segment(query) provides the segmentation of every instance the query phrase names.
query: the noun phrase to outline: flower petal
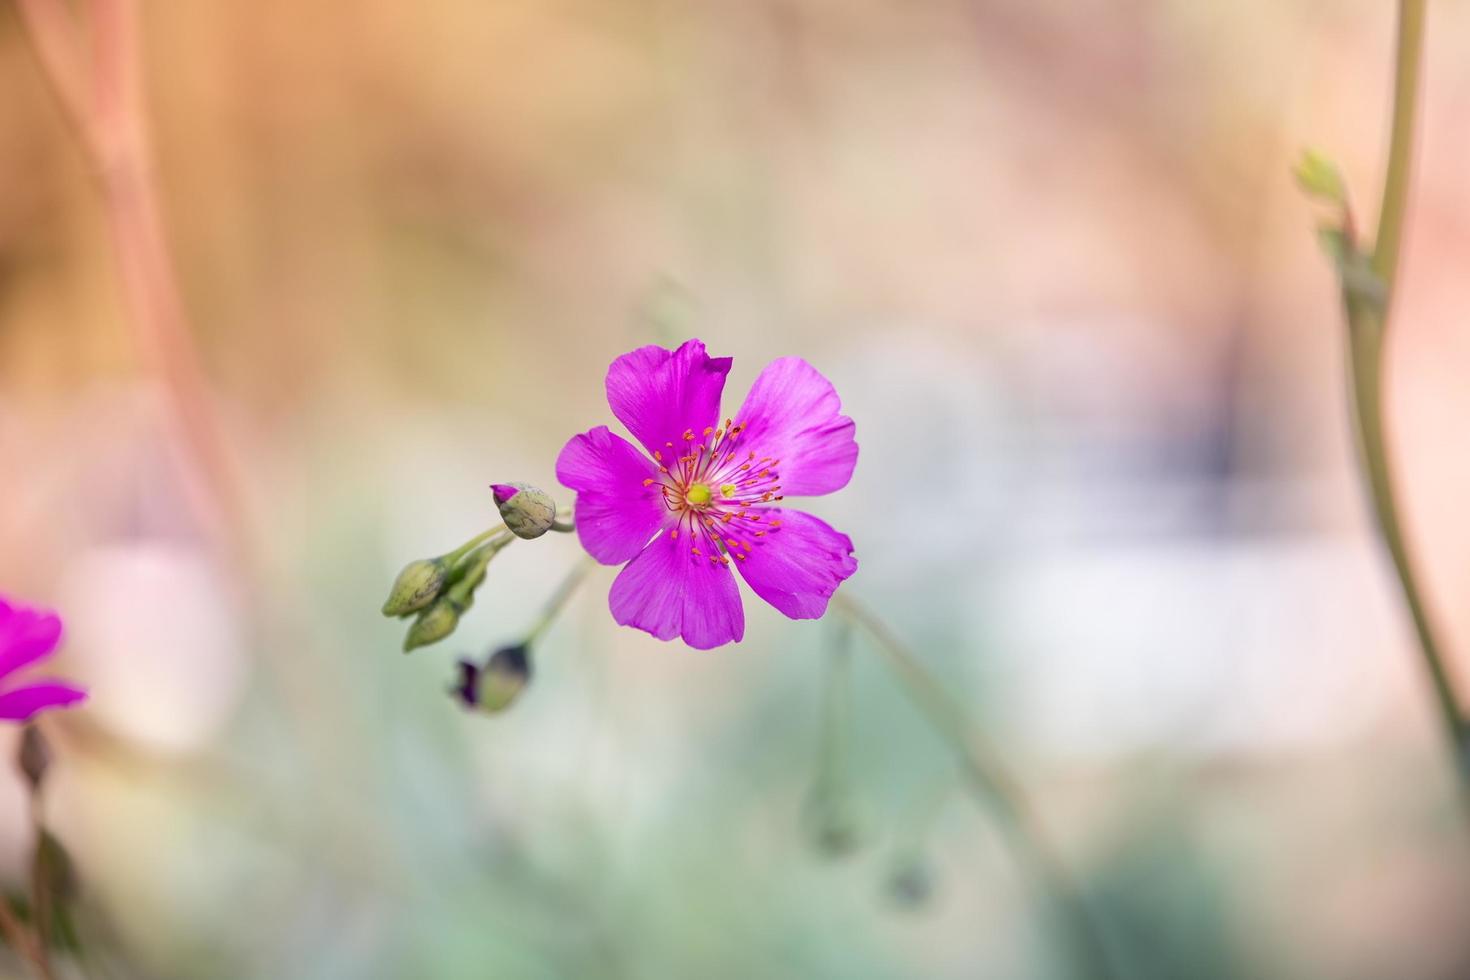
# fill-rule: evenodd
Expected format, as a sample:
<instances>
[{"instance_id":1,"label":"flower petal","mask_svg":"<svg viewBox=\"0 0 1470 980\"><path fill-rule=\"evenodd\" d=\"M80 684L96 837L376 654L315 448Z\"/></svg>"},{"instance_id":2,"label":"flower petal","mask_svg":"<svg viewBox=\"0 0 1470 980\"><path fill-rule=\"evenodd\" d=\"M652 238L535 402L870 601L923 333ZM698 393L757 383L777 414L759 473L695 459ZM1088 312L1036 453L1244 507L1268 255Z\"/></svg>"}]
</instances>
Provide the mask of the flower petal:
<instances>
[{"instance_id":1,"label":"flower petal","mask_svg":"<svg viewBox=\"0 0 1470 980\"><path fill-rule=\"evenodd\" d=\"M829 599L839 585L856 571L857 561L852 555L852 540L809 513L782 508L761 508L762 523L775 524L761 537L747 536L744 540L752 546L740 552L747 557L736 562L739 571L754 592L779 611L793 619L818 619L825 613Z\"/></svg>"},{"instance_id":2,"label":"flower petal","mask_svg":"<svg viewBox=\"0 0 1470 980\"><path fill-rule=\"evenodd\" d=\"M13 607L6 603L0 603L0 679L52 653L58 645L62 629L62 622L54 613L23 607Z\"/></svg>"},{"instance_id":3,"label":"flower petal","mask_svg":"<svg viewBox=\"0 0 1470 980\"><path fill-rule=\"evenodd\" d=\"M645 486L643 481L657 476L656 466L630 443L610 431L605 425L569 439L557 459L557 476L562 484L577 491L575 522L580 541L589 554L603 564L621 564L637 555L669 517L657 485Z\"/></svg>"},{"instance_id":4,"label":"flower petal","mask_svg":"<svg viewBox=\"0 0 1470 980\"><path fill-rule=\"evenodd\" d=\"M48 679L0 693L0 720L25 722L39 712L51 708L66 707L84 699L88 695L85 690L75 685L62 681Z\"/></svg>"},{"instance_id":5,"label":"flower petal","mask_svg":"<svg viewBox=\"0 0 1470 980\"><path fill-rule=\"evenodd\" d=\"M789 495L823 495L840 489L849 482L859 454L852 420L840 414L841 402L831 382L802 358L790 357L775 360L762 370L733 421L744 426L738 444L777 460L782 492Z\"/></svg>"},{"instance_id":6,"label":"flower petal","mask_svg":"<svg viewBox=\"0 0 1470 980\"><path fill-rule=\"evenodd\" d=\"M610 366L606 379L607 398L613 413L648 451L668 457L671 442L679 454L684 453L682 435L688 429L697 434L718 422L721 395L732 358L709 358L703 342L693 338L674 351L655 346L644 347L619 357Z\"/></svg>"},{"instance_id":7,"label":"flower petal","mask_svg":"<svg viewBox=\"0 0 1470 980\"><path fill-rule=\"evenodd\" d=\"M691 648L708 649L742 639L744 630L743 609L733 575L725 565L710 560L708 550L702 547L703 555L693 555L688 537L672 538L666 533L657 538L623 569L612 586L608 602L615 621L621 625L634 626L664 641L680 636Z\"/></svg>"}]
</instances>

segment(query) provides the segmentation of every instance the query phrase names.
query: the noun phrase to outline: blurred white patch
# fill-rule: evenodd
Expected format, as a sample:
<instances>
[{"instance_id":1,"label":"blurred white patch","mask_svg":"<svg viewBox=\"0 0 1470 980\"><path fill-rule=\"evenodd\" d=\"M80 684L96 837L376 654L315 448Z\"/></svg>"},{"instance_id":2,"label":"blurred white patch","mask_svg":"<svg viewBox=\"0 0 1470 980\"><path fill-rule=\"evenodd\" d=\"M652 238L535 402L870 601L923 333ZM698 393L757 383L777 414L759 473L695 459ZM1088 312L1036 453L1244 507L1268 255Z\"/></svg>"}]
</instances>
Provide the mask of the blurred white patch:
<instances>
[{"instance_id":1,"label":"blurred white patch","mask_svg":"<svg viewBox=\"0 0 1470 980\"><path fill-rule=\"evenodd\" d=\"M247 671L240 619L216 570L203 555L187 547L161 542L141 542L89 550L70 566L62 580L58 604L64 611L68 630L66 648L75 667L66 673L89 686L92 695L86 709L99 723L124 736L170 752L197 749L212 738L230 717L243 691Z\"/></svg>"},{"instance_id":2,"label":"blurred white patch","mask_svg":"<svg viewBox=\"0 0 1470 980\"><path fill-rule=\"evenodd\" d=\"M1065 755L1103 757L1157 749L1225 755L1266 754L1352 742L1381 724L1388 709L1412 696L1411 666L1387 574L1377 567L1364 539L1173 540L1017 556L1007 577L991 586L985 613L1012 678L1011 720L1025 739Z\"/></svg>"}]
</instances>

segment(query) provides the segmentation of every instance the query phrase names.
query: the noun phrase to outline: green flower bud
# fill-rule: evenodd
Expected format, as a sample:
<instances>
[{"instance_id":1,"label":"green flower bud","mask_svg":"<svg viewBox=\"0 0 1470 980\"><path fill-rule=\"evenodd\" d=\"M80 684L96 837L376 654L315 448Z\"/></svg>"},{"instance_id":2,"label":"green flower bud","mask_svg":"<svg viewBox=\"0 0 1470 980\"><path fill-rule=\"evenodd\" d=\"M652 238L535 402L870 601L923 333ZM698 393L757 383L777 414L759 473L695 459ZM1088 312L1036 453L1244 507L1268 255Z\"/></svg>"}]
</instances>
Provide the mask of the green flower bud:
<instances>
[{"instance_id":1,"label":"green flower bud","mask_svg":"<svg viewBox=\"0 0 1470 980\"><path fill-rule=\"evenodd\" d=\"M462 609L450 600L445 598L438 600L420 613L406 634L403 647L405 654L417 648L437 643L452 634L457 627Z\"/></svg>"},{"instance_id":2,"label":"green flower bud","mask_svg":"<svg viewBox=\"0 0 1470 980\"><path fill-rule=\"evenodd\" d=\"M405 566L399 574L382 609L384 616L403 617L426 608L441 594L448 579L450 570L447 562L441 558L416 560Z\"/></svg>"},{"instance_id":3,"label":"green flower bud","mask_svg":"<svg viewBox=\"0 0 1470 980\"><path fill-rule=\"evenodd\" d=\"M556 519L556 504L550 496L538 488L522 483L492 485L492 490L502 518L510 530L519 538L534 539L550 530Z\"/></svg>"}]
</instances>

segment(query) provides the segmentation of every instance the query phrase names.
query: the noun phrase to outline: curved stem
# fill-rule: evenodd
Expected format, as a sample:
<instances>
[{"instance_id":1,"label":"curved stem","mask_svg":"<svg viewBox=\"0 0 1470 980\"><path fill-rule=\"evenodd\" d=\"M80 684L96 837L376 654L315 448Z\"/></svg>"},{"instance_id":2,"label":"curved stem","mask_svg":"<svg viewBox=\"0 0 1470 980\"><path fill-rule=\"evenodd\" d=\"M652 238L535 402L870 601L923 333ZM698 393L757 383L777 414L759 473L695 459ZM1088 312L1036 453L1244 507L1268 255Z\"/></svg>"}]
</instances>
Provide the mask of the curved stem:
<instances>
[{"instance_id":1,"label":"curved stem","mask_svg":"<svg viewBox=\"0 0 1470 980\"><path fill-rule=\"evenodd\" d=\"M9 902L0 896L0 933L17 957L26 961L41 980L52 980L53 975L39 950L39 945L10 907Z\"/></svg>"},{"instance_id":2,"label":"curved stem","mask_svg":"<svg viewBox=\"0 0 1470 980\"><path fill-rule=\"evenodd\" d=\"M1372 263L1375 272L1390 288L1397 272L1410 178L1427 0L1400 0L1399 9L1393 107L1390 146L1376 242Z\"/></svg>"},{"instance_id":3,"label":"curved stem","mask_svg":"<svg viewBox=\"0 0 1470 980\"><path fill-rule=\"evenodd\" d=\"M30 793L29 808L34 841L31 874L31 916L39 965L50 973L50 954L49 949L51 926L50 918L51 897L48 879L49 869L46 863L51 859L46 852L45 830L42 816L41 789L38 785Z\"/></svg>"},{"instance_id":4,"label":"curved stem","mask_svg":"<svg viewBox=\"0 0 1470 980\"><path fill-rule=\"evenodd\" d=\"M258 575L262 560L248 531L252 523L244 483L213 402L203 364L183 301L176 258L165 231L150 142L151 124L142 87L138 0L94 0L87 10L91 36L65 0L17 0L21 17L46 77L98 180L128 313L143 363L159 384L183 459L183 483L200 519L237 564Z\"/></svg>"},{"instance_id":5,"label":"curved stem","mask_svg":"<svg viewBox=\"0 0 1470 980\"><path fill-rule=\"evenodd\" d=\"M452 568L457 565L464 557L484 543L502 532L508 532L508 528L498 526L487 530L477 535L453 551L445 555L442 560Z\"/></svg>"},{"instance_id":6,"label":"curved stem","mask_svg":"<svg viewBox=\"0 0 1470 980\"><path fill-rule=\"evenodd\" d=\"M1379 528L1396 572L1415 631L1420 654L1431 683L1440 720L1457 764L1457 772L1470 790L1470 770L1466 764L1466 724L1442 648L1425 604L1401 526L1384 431L1382 398L1383 350L1382 322L1374 313L1359 310L1350 312L1349 366L1361 461Z\"/></svg>"},{"instance_id":7,"label":"curved stem","mask_svg":"<svg viewBox=\"0 0 1470 980\"><path fill-rule=\"evenodd\" d=\"M584 557L573 568L562 581L548 601L540 617L527 633L524 642L529 645L539 638L549 627L596 564L590 557Z\"/></svg>"},{"instance_id":8,"label":"curved stem","mask_svg":"<svg viewBox=\"0 0 1470 980\"><path fill-rule=\"evenodd\" d=\"M913 703L958 755L968 788L997 818L1018 857L1028 866L1051 901L1071 939L1080 975L1101 978L1117 977L1100 925L1079 889L1040 826L1018 784L971 725L962 706L881 619L857 601L840 592L833 597L832 603L867 632L902 682Z\"/></svg>"},{"instance_id":9,"label":"curved stem","mask_svg":"<svg viewBox=\"0 0 1470 980\"><path fill-rule=\"evenodd\" d=\"M1466 758L1466 721L1440 643L1416 577L1400 517L1386 438L1383 407L1384 346L1396 285L1412 167L1415 122L1427 0L1400 0L1399 9L1391 139L1375 245L1370 265L1382 284L1382 304L1375 304L1344 285L1344 300L1349 328L1349 376L1361 461L1379 527L1402 589L1445 733L1450 741L1458 775L1466 789L1470 791L1470 770Z\"/></svg>"}]
</instances>

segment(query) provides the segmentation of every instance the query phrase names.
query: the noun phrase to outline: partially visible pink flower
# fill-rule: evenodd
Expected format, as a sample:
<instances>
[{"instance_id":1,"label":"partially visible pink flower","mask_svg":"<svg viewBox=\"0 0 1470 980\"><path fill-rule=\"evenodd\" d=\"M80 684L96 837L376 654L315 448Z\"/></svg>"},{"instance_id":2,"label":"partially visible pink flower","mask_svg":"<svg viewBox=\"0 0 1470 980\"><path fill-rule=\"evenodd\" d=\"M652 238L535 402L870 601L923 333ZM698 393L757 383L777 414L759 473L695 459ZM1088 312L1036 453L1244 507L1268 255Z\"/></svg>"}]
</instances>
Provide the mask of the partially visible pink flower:
<instances>
[{"instance_id":1,"label":"partially visible pink flower","mask_svg":"<svg viewBox=\"0 0 1470 980\"><path fill-rule=\"evenodd\" d=\"M59 644L62 628L61 620L53 613L11 604L0 596L0 720L24 722L43 710L71 705L85 698L87 693L81 688L60 680L43 678L16 685L13 674L50 656Z\"/></svg>"},{"instance_id":2,"label":"partially visible pink flower","mask_svg":"<svg viewBox=\"0 0 1470 980\"><path fill-rule=\"evenodd\" d=\"M575 519L582 546L602 564L628 563L611 586L610 605L615 620L666 640L677 637L702 650L743 638L744 609L730 568L736 568L755 594L792 619L822 617L835 588L857 570L851 540L811 514L780 506L786 495L825 495L848 484L858 456L853 420L840 414L840 400L831 383L801 358L780 358L764 368L740 409L721 423L720 400L731 358L710 358L701 340L690 340L674 351L650 345L617 358L610 368L605 383L610 409L652 456L652 460L603 425L571 439L560 453L556 470L560 482L577 492Z\"/></svg>"}]
</instances>

